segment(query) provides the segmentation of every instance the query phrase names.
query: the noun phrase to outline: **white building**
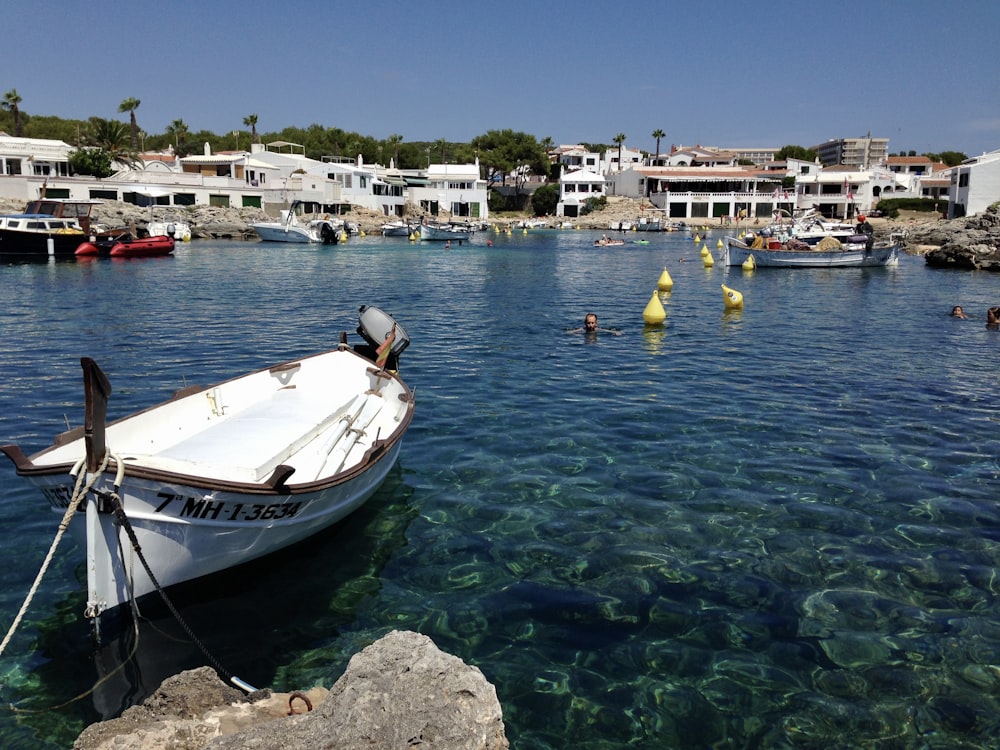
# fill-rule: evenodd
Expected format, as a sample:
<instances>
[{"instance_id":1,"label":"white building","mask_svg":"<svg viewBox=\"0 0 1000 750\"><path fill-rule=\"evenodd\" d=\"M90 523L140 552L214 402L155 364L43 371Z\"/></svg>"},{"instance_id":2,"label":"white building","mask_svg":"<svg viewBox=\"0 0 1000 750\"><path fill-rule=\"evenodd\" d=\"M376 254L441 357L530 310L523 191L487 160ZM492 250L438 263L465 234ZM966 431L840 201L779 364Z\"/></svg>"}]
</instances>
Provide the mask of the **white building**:
<instances>
[{"instance_id":1,"label":"white building","mask_svg":"<svg viewBox=\"0 0 1000 750\"><path fill-rule=\"evenodd\" d=\"M452 216L486 221L489 215L487 182L480 177L480 167L478 159L472 164L429 164L424 180L412 179L408 180L408 202L418 207L420 211L436 216L442 211L449 212Z\"/></svg>"},{"instance_id":2,"label":"white building","mask_svg":"<svg viewBox=\"0 0 1000 750\"><path fill-rule=\"evenodd\" d=\"M605 188L606 182L605 178L595 172L581 169L571 172L560 174L560 196L556 211L556 216L577 217L582 215L582 209L588 198L600 198L606 196Z\"/></svg>"},{"instance_id":3,"label":"white building","mask_svg":"<svg viewBox=\"0 0 1000 750\"><path fill-rule=\"evenodd\" d=\"M574 171L580 169L584 169L595 172L601 169L601 157L599 153L588 151L583 145L561 145L552 151L549 155L555 155L556 161L568 171Z\"/></svg>"},{"instance_id":4,"label":"white building","mask_svg":"<svg viewBox=\"0 0 1000 750\"><path fill-rule=\"evenodd\" d=\"M948 219L984 212L993 203L1000 201L1000 149L999 149L968 160L951 169L950 201L948 208Z\"/></svg>"},{"instance_id":5,"label":"white building","mask_svg":"<svg viewBox=\"0 0 1000 750\"><path fill-rule=\"evenodd\" d=\"M619 157L619 149L615 147L609 149L605 152L600 165L600 171L607 175L611 173L624 171L625 170L642 164L644 158L641 150L628 148L623 145L620 151L620 160Z\"/></svg>"},{"instance_id":6,"label":"white building","mask_svg":"<svg viewBox=\"0 0 1000 750\"><path fill-rule=\"evenodd\" d=\"M13 177L26 176L69 176L69 155L74 149L63 141L43 139L13 137L0 130L0 175Z\"/></svg>"}]
</instances>

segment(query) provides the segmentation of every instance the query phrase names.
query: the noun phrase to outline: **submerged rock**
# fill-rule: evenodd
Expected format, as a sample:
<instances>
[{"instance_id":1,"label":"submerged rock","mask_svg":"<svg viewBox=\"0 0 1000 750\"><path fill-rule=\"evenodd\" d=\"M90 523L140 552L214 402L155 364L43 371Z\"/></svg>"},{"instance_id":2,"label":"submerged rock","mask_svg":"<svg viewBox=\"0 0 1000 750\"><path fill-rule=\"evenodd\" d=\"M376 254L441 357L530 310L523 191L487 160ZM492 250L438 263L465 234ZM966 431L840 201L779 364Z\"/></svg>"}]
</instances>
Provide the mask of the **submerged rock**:
<instances>
[{"instance_id":1,"label":"submerged rock","mask_svg":"<svg viewBox=\"0 0 1000 750\"><path fill-rule=\"evenodd\" d=\"M322 688L292 693L257 692L248 698L222 682L213 670L205 666L168 679L142 705L128 709L118 718L85 728L74 745L75 750L150 750L168 747L174 750L300 750L324 747L351 750L424 746L441 750L506 750L508 746L496 691L479 669L439 650L428 637L416 633L393 631L352 657L347 669L329 692Z\"/></svg>"}]
</instances>

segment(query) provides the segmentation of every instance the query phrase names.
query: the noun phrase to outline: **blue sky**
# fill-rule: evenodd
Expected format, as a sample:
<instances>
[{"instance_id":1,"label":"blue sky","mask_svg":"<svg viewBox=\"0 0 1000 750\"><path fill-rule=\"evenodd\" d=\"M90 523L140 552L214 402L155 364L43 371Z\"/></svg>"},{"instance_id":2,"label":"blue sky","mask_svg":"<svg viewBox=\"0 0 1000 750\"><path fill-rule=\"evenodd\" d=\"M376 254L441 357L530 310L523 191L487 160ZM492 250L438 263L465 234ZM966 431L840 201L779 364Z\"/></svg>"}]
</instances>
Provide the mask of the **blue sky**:
<instances>
[{"instance_id":1,"label":"blue sky","mask_svg":"<svg viewBox=\"0 0 1000 750\"><path fill-rule=\"evenodd\" d=\"M192 131L245 129L243 118L254 112L261 132L318 124L381 138L397 132L406 140L466 141L489 130L509 128L561 143L608 142L623 132L628 146L654 151L653 130L664 129L663 151L671 144L755 147L816 144L836 137L888 137L890 152L959 150L971 156L1000 147L1000 1L986 0L946 3L917 0L818 3L721 0L706 4L651 0L626 0L622 2L527 0L323 0L107 2L51 0L44 3L21 3L4 13L4 43L0 48L0 93L16 87L26 113L74 118L115 117L122 99L139 98L138 123L148 133L162 133L173 119L182 118Z\"/></svg>"}]
</instances>

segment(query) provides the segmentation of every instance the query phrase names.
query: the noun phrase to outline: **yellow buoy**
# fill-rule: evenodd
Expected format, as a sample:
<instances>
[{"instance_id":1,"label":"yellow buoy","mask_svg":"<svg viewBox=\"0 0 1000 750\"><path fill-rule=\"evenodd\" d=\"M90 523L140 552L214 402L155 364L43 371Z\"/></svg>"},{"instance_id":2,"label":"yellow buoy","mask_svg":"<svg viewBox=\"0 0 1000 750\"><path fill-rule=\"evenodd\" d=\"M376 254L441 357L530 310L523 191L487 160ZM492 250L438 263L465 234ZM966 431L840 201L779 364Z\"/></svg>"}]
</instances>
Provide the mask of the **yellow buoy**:
<instances>
[{"instance_id":1,"label":"yellow buoy","mask_svg":"<svg viewBox=\"0 0 1000 750\"><path fill-rule=\"evenodd\" d=\"M755 270L755 261L754 257L751 253L742 264L741 266L744 271L751 271Z\"/></svg>"},{"instance_id":2,"label":"yellow buoy","mask_svg":"<svg viewBox=\"0 0 1000 750\"><path fill-rule=\"evenodd\" d=\"M721 285L724 295L724 303L726 308L728 309L743 308L743 295L739 292L724 285Z\"/></svg>"},{"instance_id":3,"label":"yellow buoy","mask_svg":"<svg viewBox=\"0 0 1000 750\"><path fill-rule=\"evenodd\" d=\"M666 267L664 267L663 271L658 280L658 290L662 292L669 291L672 289L673 281Z\"/></svg>"},{"instance_id":4,"label":"yellow buoy","mask_svg":"<svg viewBox=\"0 0 1000 750\"><path fill-rule=\"evenodd\" d=\"M522 235L527 235L528 233L527 227L526 227L522 229Z\"/></svg>"},{"instance_id":5,"label":"yellow buoy","mask_svg":"<svg viewBox=\"0 0 1000 750\"><path fill-rule=\"evenodd\" d=\"M717 247L721 249L722 247L723 249L724 245L721 238L720 237L717 241Z\"/></svg>"},{"instance_id":6,"label":"yellow buoy","mask_svg":"<svg viewBox=\"0 0 1000 750\"><path fill-rule=\"evenodd\" d=\"M365 231L363 230L361 230L359 234L360 238L361 236L362 238L367 236Z\"/></svg>"},{"instance_id":7,"label":"yellow buoy","mask_svg":"<svg viewBox=\"0 0 1000 750\"><path fill-rule=\"evenodd\" d=\"M708 253L703 256L703 261L705 268L710 268L714 266L714 260L711 254L712 253Z\"/></svg>"},{"instance_id":8,"label":"yellow buoy","mask_svg":"<svg viewBox=\"0 0 1000 750\"><path fill-rule=\"evenodd\" d=\"M346 242L348 238L346 232L342 231L341 231L338 242L342 243Z\"/></svg>"},{"instance_id":9,"label":"yellow buoy","mask_svg":"<svg viewBox=\"0 0 1000 750\"><path fill-rule=\"evenodd\" d=\"M695 244L696 243L701 241L700 235L697 233L696 233L693 239L694 239Z\"/></svg>"},{"instance_id":10,"label":"yellow buoy","mask_svg":"<svg viewBox=\"0 0 1000 750\"><path fill-rule=\"evenodd\" d=\"M650 299L643 312L643 319L646 324L653 325L662 324L666 317L666 313L660 300L657 291L654 291Z\"/></svg>"},{"instance_id":11,"label":"yellow buoy","mask_svg":"<svg viewBox=\"0 0 1000 750\"><path fill-rule=\"evenodd\" d=\"M703 244L701 249L700 252L700 256L703 258L708 255L710 254L707 245Z\"/></svg>"}]
</instances>

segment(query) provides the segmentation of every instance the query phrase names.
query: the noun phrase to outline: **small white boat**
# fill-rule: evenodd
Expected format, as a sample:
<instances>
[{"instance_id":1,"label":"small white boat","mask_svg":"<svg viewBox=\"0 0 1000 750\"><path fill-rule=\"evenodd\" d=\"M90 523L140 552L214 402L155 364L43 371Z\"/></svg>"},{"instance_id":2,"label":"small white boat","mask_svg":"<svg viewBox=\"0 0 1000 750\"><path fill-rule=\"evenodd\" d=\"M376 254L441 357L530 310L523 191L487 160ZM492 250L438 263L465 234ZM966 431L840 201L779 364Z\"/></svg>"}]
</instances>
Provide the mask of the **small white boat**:
<instances>
[{"instance_id":1,"label":"small white boat","mask_svg":"<svg viewBox=\"0 0 1000 750\"><path fill-rule=\"evenodd\" d=\"M534 218L532 219L527 219L517 222L515 226L524 229L546 229L549 225L546 220L539 218Z\"/></svg>"},{"instance_id":2,"label":"small white boat","mask_svg":"<svg viewBox=\"0 0 1000 750\"><path fill-rule=\"evenodd\" d=\"M473 232L472 227L466 227L450 224L434 223L422 221L419 228L421 240L436 241L459 241L468 240L471 236Z\"/></svg>"},{"instance_id":3,"label":"small white boat","mask_svg":"<svg viewBox=\"0 0 1000 750\"><path fill-rule=\"evenodd\" d=\"M833 237L813 245L795 239L784 242L774 239L755 238L751 244L734 237L728 237L723 250L723 265L741 266L752 256L755 267L817 268L838 267L873 267L897 265L899 245L897 241L875 242L870 235L859 234L842 241Z\"/></svg>"},{"instance_id":4,"label":"small white boat","mask_svg":"<svg viewBox=\"0 0 1000 750\"><path fill-rule=\"evenodd\" d=\"M392 368L409 340L403 328L378 308L361 307L358 331L367 343L350 348L344 333L337 349L270 367L205 388L185 388L168 401L105 425L110 384L94 361L84 357L85 424L56 438L52 446L28 458L15 444L0 447L21 474L42 491L54 512L62 516L75 501L83 499L68 525L87 554L88 618L150 592L235 566L296 543L336 522L358 508L378 489L396 460L415 407L412 393ZM93 487L84 493L73 479L80 470Z\"/></svg>"},{"instance_id":5,"label":"small white boat","mask_svg":"<svg viewBox=\"0 0 1000 750\"><path fill-rule=\"evenodd\" d=\"M408 223L401 221L387 222L381 226L381 231L382 235L387 237L392 236L399 236L408 237L417 230Z\"/></svg>"},{"instance_id":6,"label":"small white boat","mask_svg":"<svg viewBox=\"0 0 1000 750\"><path fill-rule=\"evenodd\" d=\"M149 237L159 237L163 236L172 237L179 242L189 242L191 239L191 230L189 224L182 221L170 219L165 219L148 222L146 228Z\"/></svg>"},{"instance_id":7,"label":"small white boat","mask_svg":"<svg viewBox=\"0 0 1000 750\"><path fill-rule=\"evenodd\" d=\"M262 241L307 244L336 244L345 230L344 222L327 216L314 218L304 221L300 220L299 213L304 203L296 200L290 208L281 210L279 221L253 223L249 225L256 231Z\"/></svg>"}]
</instances>

